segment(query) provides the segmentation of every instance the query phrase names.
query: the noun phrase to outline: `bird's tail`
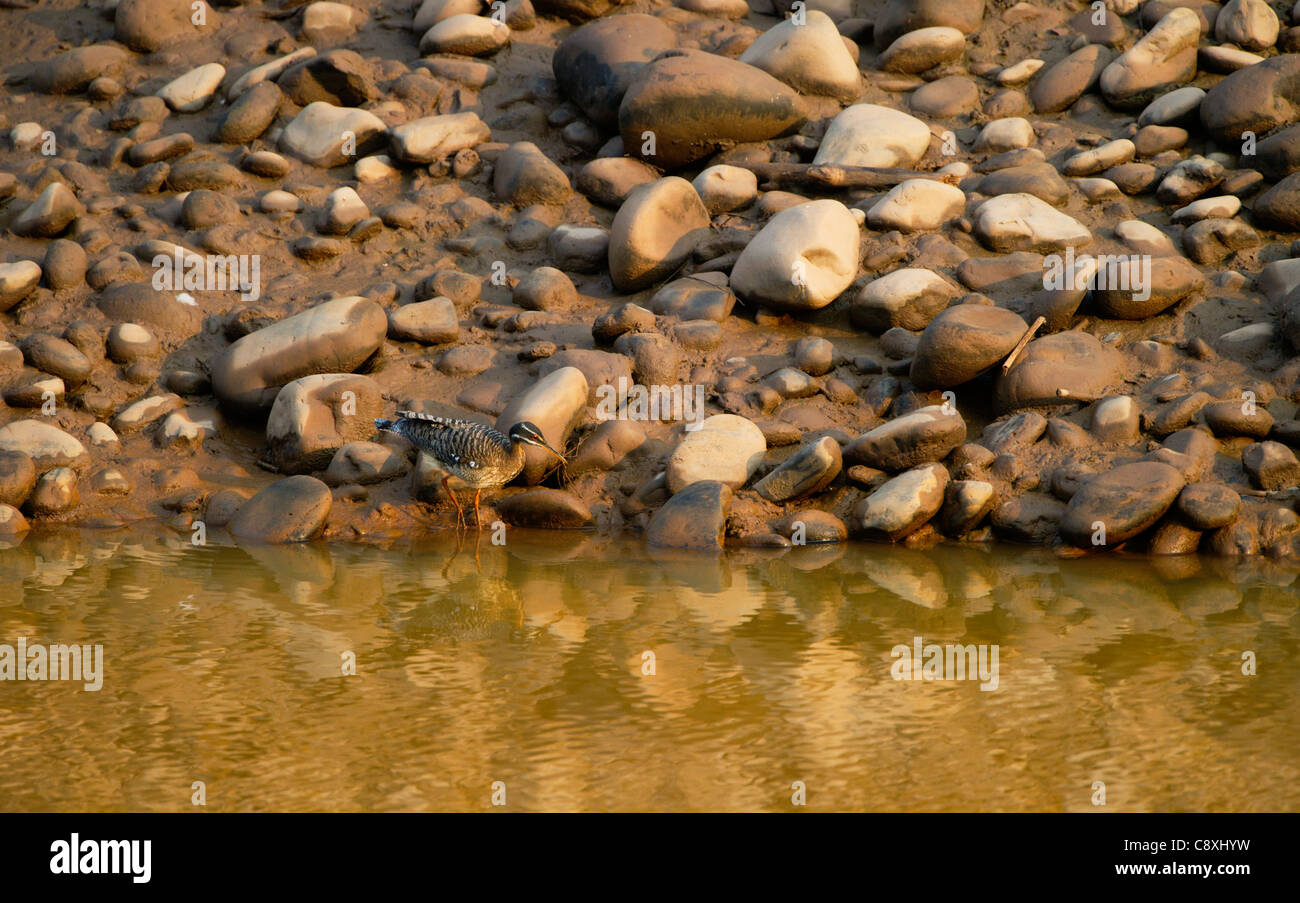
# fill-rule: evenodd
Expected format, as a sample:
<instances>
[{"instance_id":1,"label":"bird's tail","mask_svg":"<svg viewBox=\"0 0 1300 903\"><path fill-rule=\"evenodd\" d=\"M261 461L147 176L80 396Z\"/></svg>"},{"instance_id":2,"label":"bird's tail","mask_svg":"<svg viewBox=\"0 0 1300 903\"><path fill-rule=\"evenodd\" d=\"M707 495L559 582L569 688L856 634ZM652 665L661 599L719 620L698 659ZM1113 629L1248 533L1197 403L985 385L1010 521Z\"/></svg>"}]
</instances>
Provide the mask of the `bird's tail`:
<instances>
[{"instance_id":1,"label":"bird's tail","mask_svg":"<svg viewBox=\"0 0 1300 903\"><path fill-rule=\"evenodd\" d=\"M391 430L393 427L394 421L380 418L375 418L374 423L377 429L382 430Z\"/></svg>"}]
</instances>

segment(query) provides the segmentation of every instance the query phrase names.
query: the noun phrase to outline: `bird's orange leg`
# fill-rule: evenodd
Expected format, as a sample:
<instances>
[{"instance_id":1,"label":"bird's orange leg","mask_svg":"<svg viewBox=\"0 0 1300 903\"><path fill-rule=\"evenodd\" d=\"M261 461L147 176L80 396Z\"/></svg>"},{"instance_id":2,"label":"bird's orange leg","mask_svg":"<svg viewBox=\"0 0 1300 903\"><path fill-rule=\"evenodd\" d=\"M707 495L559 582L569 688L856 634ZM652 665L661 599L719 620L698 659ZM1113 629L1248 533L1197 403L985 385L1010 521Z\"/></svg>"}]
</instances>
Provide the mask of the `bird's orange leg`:
<instances>
[{"instance_id":1,"label":"bird's orange leg","mask_svg":"<svg viewBox=\"0 0 1300 903\"><path fill-rule=\"evenodd\" d=\"M476 490L474 501L474 505L476 529L481 532L481 524L479 510L479 501L481 492L481 488Z\"/></svg>"},{"instance_id":2,"label":"bird's orange leg","mask_svg":"<svg viewBox=\"0 0 1300 903\"><path fill-rule=\"evenodd\" d=\"M449 485L449 476L444 476L441 482L445 490L452 501L456 508L458 517L457 522L458 527L466 525L464 518L463 510L457 498Z\"/></svg>"}]
</instances>

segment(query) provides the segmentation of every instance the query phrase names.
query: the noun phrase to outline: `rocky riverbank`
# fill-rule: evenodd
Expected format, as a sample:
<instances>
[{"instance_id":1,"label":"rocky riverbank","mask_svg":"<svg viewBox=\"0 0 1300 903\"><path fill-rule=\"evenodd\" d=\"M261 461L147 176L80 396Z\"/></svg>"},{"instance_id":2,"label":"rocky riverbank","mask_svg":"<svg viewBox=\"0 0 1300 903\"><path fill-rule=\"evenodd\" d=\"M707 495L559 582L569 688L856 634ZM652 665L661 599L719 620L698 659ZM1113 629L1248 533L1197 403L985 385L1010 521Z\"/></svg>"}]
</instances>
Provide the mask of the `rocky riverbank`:
<instances>
[{"instance_id":1,"label":"rocky riverbank","mask_svg":"<svg viewBox=\"0 0 1300 903\"><path fill-rule=\"evenodd\" d=\"M531 527L641 531L652 545L703 549L869 539L908 543L1013 541L1060 549L1287 557L1299 549L1300 419L1300 12L1258 0L1016 3L979 0L685 0L614 5L606 0L358 0L354 2L138 0L14 3L0 10L8 47L0 105L0 535L20 536L34 520L107 528L156 517L197 538L220 529L241 540L382 539L456 524L432 462L372 421L401 408L508 425L530 419L569 460L561 469L537 449L515 483L485 498L486 520Z\"/></svg>"}]
</instances>

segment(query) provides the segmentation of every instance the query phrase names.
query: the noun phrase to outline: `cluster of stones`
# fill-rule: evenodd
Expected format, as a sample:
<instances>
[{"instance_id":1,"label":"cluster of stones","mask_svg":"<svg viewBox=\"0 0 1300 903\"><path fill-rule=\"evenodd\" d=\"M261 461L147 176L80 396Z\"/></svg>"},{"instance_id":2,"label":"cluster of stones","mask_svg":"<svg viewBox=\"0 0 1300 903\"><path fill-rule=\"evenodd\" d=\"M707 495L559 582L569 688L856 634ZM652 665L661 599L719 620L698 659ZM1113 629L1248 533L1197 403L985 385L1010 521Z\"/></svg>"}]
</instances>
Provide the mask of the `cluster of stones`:
<instances>
[{"instance_id":1,"label":"cluster of stones","mask_svg":"<svg viewBox=\"0 0 1300 903\"><path fill-rule=\"evenodd\" d=\"M286 4L278 19L234 3L195 21L189 0L117 0L100 41L21 63L6 84L0 223L13 239L0 266L0 535L21 533L30 517L114 526L149 510L186 531L197 521L241 539L280 542L371 534L418 521L415 504L445 502L436 466L400 437L373 427L396 406L508 425L527 419L570 458L561 471L538 449L494 508L508 524L553 528L640 528L653 545L716 550L728 542L775 547L861 538L914 544L999 538L1076 552L1095 548L1289 557L1296 548L1300 377L1300 228L1300 22L1287 28L1264 0L1120 0L1078 13L1027 2L993 8L981 0L808 0L683 0L632 13L607 0L541 0ZM637 387L706 386L707 409L691 427L597 413L612 389L619 409ZM214 257L255 254L263 261L261 297L155 281L159 259L205 268ZM396 17L400 52L362 56ZM47 121L14 119L17 109L47 111Z\"/></svg>"}]
</instances>

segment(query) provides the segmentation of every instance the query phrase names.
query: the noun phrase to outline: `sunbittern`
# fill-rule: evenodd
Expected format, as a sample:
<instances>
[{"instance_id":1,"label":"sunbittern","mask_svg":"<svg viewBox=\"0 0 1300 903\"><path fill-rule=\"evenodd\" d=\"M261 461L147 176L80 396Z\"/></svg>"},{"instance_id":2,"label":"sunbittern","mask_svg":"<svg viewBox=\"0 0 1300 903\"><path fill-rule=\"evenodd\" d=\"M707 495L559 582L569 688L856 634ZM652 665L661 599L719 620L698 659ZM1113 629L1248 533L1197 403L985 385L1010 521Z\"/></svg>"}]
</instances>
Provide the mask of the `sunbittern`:
<instances>
[{"instance_id":1,"label":"sunbittern","mask_svg":"<svg viewBox=\"0 0 1300 903\"><path fill-rule=\"evenodd\" d=\"M503 486L520 473L525 463L525 444L543 448L564 462L564 456L551 447L534 424L525 421L514 424L506 434L479 422L440 417L408 411L398 411L396 420L374 419L377 428L395 432L407 438L419 449L429 455L444 474L442 485L457 508L458 526L465 523L462 506L449 485L450 477L455 476L475 491L474 504L476 528L480 529L479 502L482 489Z\"/></svg>"}]
</instances>

